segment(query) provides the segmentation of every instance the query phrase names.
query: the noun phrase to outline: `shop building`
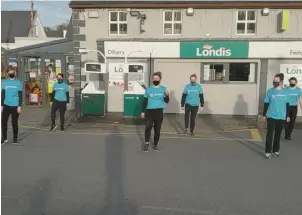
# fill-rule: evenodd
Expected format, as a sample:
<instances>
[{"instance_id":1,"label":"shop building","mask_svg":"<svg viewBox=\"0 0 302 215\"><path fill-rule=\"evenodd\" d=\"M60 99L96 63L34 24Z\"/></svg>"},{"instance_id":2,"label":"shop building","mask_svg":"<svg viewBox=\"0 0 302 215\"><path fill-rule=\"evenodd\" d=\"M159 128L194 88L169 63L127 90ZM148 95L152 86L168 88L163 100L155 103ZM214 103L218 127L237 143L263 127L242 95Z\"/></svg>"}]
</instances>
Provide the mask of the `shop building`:
<instances>
[{"instance_id":1,"label":"shop building","mask_svg":"<svg viewBox=\"0 0 302 215\"><path fill-rule=\"evenodd\" d=\"M131 73L142 73L139 80L148 86L152 73L159 71L163 74L162 84L168 87L171 94L171 99L166 109L166 113L181 113L180 100L183 88L188 83L190 74L196 74L205 91L205 102L204 113L209 114L243 115L254 116L259 115L263 100L263 95L270 86L270 80L276 67L280 71L281 65L288 64L299 65L300 51L298 46L292 48L289 57L275 53L276 47L271 46L271 51L275 56L265 54L266 45L271 41L277 44L282 43L284 47L302 40L302 33L298 30L302 28L302 2L260 2L256 1L240 2L221 1L211 2L198 2L158 1L154 2L138 1L94 1L88 3L84 1L71 1L70 5L73 10L73 32L75 76L75 84L78 94L88 81L98 81L107 92L107 112L122 112L125 75L116 71L122 71L127 60L129 72L128 80ZM91 74L87 75L84 71L84 63L90 61L102 62L102 58L95 53L80 54L78 49L98 50L105 54L107 61L108 77L100 79ZM133 75L133 81L137 77Z\"/></svg>"}]
</instances>

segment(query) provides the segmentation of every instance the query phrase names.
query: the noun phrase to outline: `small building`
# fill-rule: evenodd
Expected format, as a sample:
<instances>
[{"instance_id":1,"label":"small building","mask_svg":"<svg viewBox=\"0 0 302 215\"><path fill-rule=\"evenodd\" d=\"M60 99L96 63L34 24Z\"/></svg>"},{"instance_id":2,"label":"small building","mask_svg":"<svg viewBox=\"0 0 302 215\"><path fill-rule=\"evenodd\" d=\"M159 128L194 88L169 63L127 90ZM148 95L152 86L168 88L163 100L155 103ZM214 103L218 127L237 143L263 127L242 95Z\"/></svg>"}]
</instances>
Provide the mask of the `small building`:
<instances>
[{"instance_id":1,"label":"small building","mask_svg":"<svg viewBox=\"0 0 302 215\"><path fill-rule=\"evenodd\" d=\"M286 77L295 76L302 84L302 2L293 1L161 1L88 1L70 0L70 6L73 11L73 34L75 77L76 89L80 90L93 76L84 74L84 63L88 61L102 61L96 53L79 54L79 49L99 50L105 54L108 64L109 75L107 87L108 94L107 107L109 112L123 112L122 92L123 84L112 85L111 82L124 81L121 73L116 73L128 57L130 72L141 72L145 74L145 84L149 86L152 73L159 71L163 74L162 84L168 88L171 94L171 99L165 111L169 113L182 113L180 103L182 91L191 74L196 74L205 91L205 102L204 113L209 114L256 116L261 114L263 101L266 91L271 85L273 75L279 72L284 72Z\"/></svg>"}]
</instances>

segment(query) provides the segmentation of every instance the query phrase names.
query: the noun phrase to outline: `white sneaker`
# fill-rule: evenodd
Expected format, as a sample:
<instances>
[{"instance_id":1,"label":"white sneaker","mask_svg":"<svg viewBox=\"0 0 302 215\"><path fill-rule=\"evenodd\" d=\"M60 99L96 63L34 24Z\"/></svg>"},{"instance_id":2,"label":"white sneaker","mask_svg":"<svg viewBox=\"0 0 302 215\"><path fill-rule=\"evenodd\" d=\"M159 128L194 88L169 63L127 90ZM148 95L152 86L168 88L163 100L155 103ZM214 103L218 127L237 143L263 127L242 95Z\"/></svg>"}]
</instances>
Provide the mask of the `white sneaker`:
<instances>
[{"instance_id":1,"label":"white sneaker","mask_svg":"<svg viewBox=\"0 0 302 215\"><path fill-rule=\"evenodd\" d=\"M279 157L279 152L274 152L273 155L277 157Z\"/></svg>"},{"instance_id":2,"label":"white sneaker","mask_svg":"<svg viewBox=\"0 0 302 215\"><path fill-rule=\"evenodd\" d=\"M265 156L266 159L270 159L271 157L271 153L266 153Z\"/></svg>"},{"instance_id":3,"label":"white sneaker","mask_svg":"<svg viewBox=\"0 0 302 215\"><path fill-rule=\"evenodd\" d=\"M7 143L8 143L8 139L2 139L1 141L1 145L3 145Z\"/></svg>"}]
</instances>

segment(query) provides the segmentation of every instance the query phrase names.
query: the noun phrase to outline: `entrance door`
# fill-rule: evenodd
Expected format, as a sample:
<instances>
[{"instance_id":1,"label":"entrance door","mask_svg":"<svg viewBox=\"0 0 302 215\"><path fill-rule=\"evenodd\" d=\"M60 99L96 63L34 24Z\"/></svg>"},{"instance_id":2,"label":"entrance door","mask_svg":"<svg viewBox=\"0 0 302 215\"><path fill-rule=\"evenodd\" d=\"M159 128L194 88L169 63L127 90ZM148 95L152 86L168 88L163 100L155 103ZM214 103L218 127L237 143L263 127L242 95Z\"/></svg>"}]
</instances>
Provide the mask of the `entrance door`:
<instances>
[{"instance_id":1,"label":"entrance door","mask_svg":"<svg viewBox=\"0 0 302 215\"><path fill-rule=\"evenodd\" d=\"M29 106L45 106L49 105L51 92L52 92L52 87L56 80L56 74L63 73L65 80L66 80L65 73L66 75L66 59L63 57L55 57L49 56L44 58L38 57L27 56L22 58L22 78L24 85L24 91L23 95L25 99L25 104Z\"/></svg>"}]
</instances>

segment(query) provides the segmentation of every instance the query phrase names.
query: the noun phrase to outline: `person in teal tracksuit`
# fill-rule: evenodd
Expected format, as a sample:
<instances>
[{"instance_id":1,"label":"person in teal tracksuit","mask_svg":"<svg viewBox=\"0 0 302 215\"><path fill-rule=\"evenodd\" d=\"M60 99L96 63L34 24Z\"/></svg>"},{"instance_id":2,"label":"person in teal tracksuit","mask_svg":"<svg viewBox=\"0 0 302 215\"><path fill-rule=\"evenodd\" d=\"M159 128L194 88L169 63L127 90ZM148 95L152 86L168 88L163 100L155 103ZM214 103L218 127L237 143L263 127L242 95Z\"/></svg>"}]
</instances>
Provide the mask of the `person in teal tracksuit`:
<instances>
[{"instance_id":1,"label":"person in teal tracksuit","mask_svg":"<svg viewBox=\"0 0 302 215\"><path fill-rule=\"evenodd\" d=\"M2 121L1 119L2 134L1 143L2 145L8 142L7 135L7 127L9 116L11 115L12 124L13 132L13 144L18 144L18 122L19 114L21 113L22 97L22 83L21 81L16 79L16 73L14 68L10 66L7 70L8 75L8 79L3 80L1 86L1 101Z\"/></svg>"},{"instance_id":2,"label":"person in teal tracksuit","mask_svg":"<svg viewBox=\"0 0 302 215\"><path fill-rule=\"evenodd\" d=\"M287 140L291 140L291 134L294 128L295 122L297 115L298 109L298 105L299 103L302 110L302 95L301 88L297 87L297 79L294 77L291 78L289 80L290 85L287 89L286 87L289 99L289 112L290 122L287 122L285 128L285 139Z\"/></svg>"},{"instance_id":3,"label":"person in teal tracksuit","mask_svg":"<svg viewBox=\"0 0 302 215\"><path fill-rule=\"evenodd\" d=\"M193 135L194 130L195 126L195 121L199 108L203 108L204 104L204 96L202 87L200 84L196 83L197 76L194 74L190 76L190 83L186 85L183 91L182 97L181 100L181 108L186 110L185 111L185 129L184 134L188 134ZM190 133L188 127L189 125L189 117L190 119Z\"/></svg>"},{"instance_id":4,"label":"person in teal tracksuit","mask_svg":"<svg viewBox=\"0 0 302 215\"><path fill-rule=\"evenodd\" d=\"M265 157L269 159L272 152L274 156L279 156L280 142L281 134L285 121L290 122L289 113L289 101L288 96L287 89L282 87L284 78L284 74L280 73L275 76L273 82L273 87L268 90L264 101L264 105L263 116L265 121L267 121L267 133L266 138Z\"/></svg>"},{"instance_id":5,"label":"person in teal tracksuit","mask_svg":"<svg viewBox=\"0 0 302 215\"><path fill-rule=\"evenodd\" d=\"M158 152L158 143L159 141L161 128L163 120L163 111L166 105L165 104L169 102L169 93L166 88L160 84L162 76L160 72L157 72L152 75L152 86L150 86L146 89L142 106L142 115L141 113L142 119L146 117L145 140L144 151L147 152L149 147L149 139L150 141L152 127L154 126L154 137L153 150Z\"/></svg>"},{"instance_id":6,"label":"person in teal tracksuit","mask_svg":"<svg viewBox=\"0 0 302 215\"><path fill-rule=\"evenodd\" d=\"M52 123L50 131L54 131L57 127L55 123L56 113L56 112L59 108L60 112L60 121L61 131L64 131L64 123L65 113L67 105L69 102L69 86L64 82L63 78L63 74L59 73L58 75L57 73L57 82L53 85L51 99L52 103L51 108L51 121Z\"/></svg>"}]
</instances>

